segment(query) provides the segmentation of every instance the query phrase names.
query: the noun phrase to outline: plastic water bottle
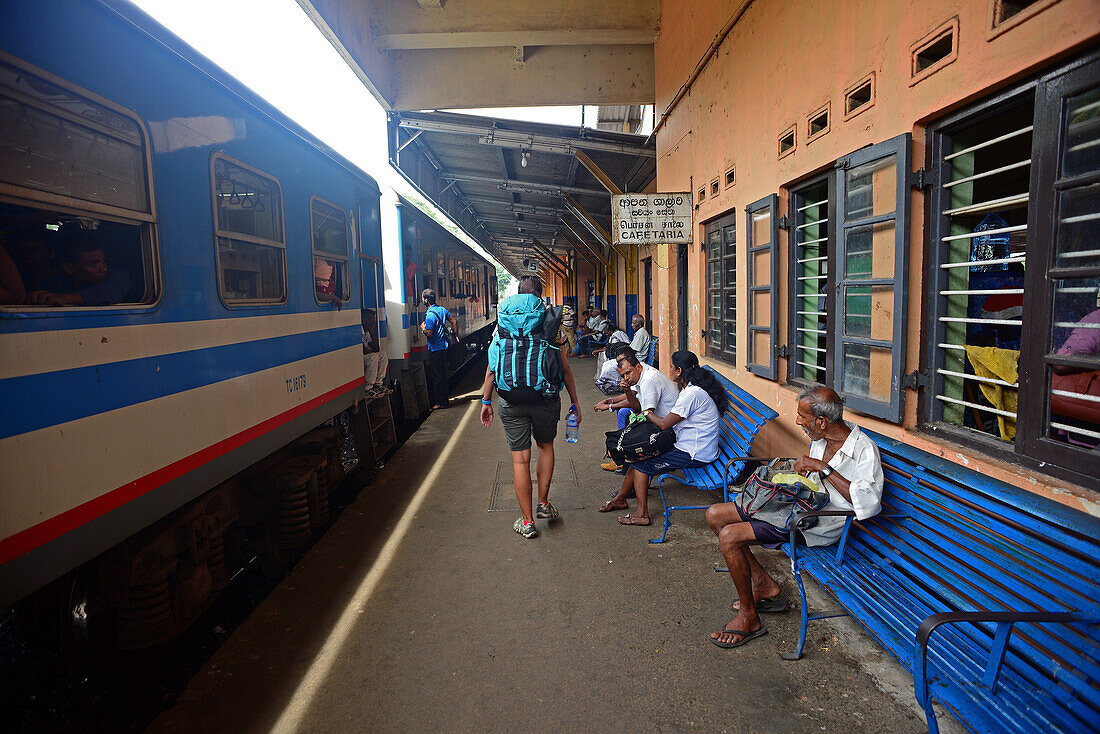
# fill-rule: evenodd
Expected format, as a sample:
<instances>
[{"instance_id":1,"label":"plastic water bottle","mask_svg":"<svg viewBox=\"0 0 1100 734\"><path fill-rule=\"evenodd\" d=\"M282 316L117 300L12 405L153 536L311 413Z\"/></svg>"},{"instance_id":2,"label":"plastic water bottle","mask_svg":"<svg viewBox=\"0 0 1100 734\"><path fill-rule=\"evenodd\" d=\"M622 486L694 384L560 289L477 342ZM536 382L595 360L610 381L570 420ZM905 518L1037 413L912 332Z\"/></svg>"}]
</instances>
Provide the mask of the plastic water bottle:
<instances>
[{"instance_id":1,"label":"plastic water bottle","mask_svg":"<svg viewBox=\"0 0 1100 734\"><path fill-rule=\"evenodd\" d=\"M579 425L576 405L572 405L568 412L566 420L566 429L565 440L569 443L577 443L579 440Z\"/></svg>"}]
</instances>

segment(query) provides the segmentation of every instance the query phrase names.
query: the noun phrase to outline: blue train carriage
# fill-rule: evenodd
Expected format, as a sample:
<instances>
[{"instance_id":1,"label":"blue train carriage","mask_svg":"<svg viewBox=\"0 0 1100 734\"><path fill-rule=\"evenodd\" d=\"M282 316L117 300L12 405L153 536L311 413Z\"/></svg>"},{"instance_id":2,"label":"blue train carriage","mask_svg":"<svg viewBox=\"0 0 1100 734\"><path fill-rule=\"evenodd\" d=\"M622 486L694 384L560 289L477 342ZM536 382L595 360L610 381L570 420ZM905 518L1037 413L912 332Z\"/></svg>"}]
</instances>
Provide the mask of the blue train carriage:
<instances>
[{"instance_id":1,"label":"blue train carriage","mask_svg":"<svg viewBox=\"0 0 1100 734\"><path fill-rule=\"evenodd\" d=\"M136 606L140 624L150 625L172 591L174 617L152 632L135 631L121 646L140 647L192 618L223 580L225 528L248 513L245 491L228 491L226 480L344 410L363 395L361 308L379 303L381 243L378 187L373 181L128 3L87 0L0 4L0 241L21 274L25 296L0 307L0 609L102 554L130 538L121 566L137 568L139 555L160 542L157 571L130 571L105 580L102 564L97 572L104 606ZM131 537L174 511L210 495L216 486L219 501L189 509L193 548L175 548L164 533ZM294 546L292 528L278 527L280 549Z\"/></svg>"},{"instance_id":2,"label":"blue train carriage","mask_svg":"<svg viewBox=\"0 0 1100 734\"><path fill-rule=\"evenodd\" d=\"M386 260L391 283L401 283L398 300L390 303L390 320L401 324L400 333L391 328L390 351L391 374L410 380L410 367L425 361L428 349L426 337L420 327L425 317L425 308L420 299L423 290L429 288L436 292L437 303L445 307L456 319L461 343L453 349L448 361L449 372L453 375L487 347L495 323L498 297L495 265L474 250L406 198L398 196L398 211L400 227L400 256ZM410 416L427 407L422 399L418 410L405 406L405 415ZM410 390L402 390L406 402L412 399Z\"/></svg>"}]
</instances>

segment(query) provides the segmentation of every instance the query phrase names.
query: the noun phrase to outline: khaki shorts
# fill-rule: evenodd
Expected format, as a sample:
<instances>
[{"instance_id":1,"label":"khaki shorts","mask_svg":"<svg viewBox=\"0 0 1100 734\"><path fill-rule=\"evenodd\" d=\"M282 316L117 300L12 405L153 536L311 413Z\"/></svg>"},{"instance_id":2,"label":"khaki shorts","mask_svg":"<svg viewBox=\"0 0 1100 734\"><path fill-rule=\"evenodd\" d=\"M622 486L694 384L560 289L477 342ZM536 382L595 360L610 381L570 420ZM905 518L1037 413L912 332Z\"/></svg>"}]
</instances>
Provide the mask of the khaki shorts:
<instances>
[{"instance_id":1,"label":"khaki shorts","mask_svg":"<svg viewBox=\"0 0 1100 734\"><path fill-rule=\"evenodd\" d=\"M499 401L500 421L504 429L510 451L522 451L530 449L532 436L537 443L550 443L554 441L560 416L561 401L558 395L553 399L531 404L511 404L501 397Z\"/></svg>"}]
</instances>

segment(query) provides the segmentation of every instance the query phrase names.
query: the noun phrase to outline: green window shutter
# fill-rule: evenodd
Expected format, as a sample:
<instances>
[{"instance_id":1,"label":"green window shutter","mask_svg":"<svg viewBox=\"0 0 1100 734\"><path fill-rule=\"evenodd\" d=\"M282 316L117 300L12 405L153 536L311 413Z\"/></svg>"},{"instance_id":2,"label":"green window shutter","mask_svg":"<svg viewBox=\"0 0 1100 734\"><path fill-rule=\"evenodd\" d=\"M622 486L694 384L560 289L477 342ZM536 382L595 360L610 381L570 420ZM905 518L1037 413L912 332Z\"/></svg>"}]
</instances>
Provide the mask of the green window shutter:
<instances>
[{"instance_id":1,"label":"green window shutter","mask_svg":"<svg viewBox=\"0 0 1100 734\"><path fill-rule=\"evenodd\" d=\"M837 218L835 255L829 270L834 274L835 302L832 325L835 374L832 383L851 409L897 423L902 418L902 376L905 363L909 213L910 134L906 134L858 151L836 163Z\"/></svg>"},{"instance_id":2,"label":"green window shutter","mask_svg":"<svg viewBox=\"0 0 1100 734\"><path fill-rule=\"evenodd\" d=\"M777 353L776 344L778 320L777 308L778 248L777 194L772 194L747 206L746 235L748 239L747 259L748 263L748 301L747 368L753 373L770 380L777 380Z\"/></svg>"}]
</instances>

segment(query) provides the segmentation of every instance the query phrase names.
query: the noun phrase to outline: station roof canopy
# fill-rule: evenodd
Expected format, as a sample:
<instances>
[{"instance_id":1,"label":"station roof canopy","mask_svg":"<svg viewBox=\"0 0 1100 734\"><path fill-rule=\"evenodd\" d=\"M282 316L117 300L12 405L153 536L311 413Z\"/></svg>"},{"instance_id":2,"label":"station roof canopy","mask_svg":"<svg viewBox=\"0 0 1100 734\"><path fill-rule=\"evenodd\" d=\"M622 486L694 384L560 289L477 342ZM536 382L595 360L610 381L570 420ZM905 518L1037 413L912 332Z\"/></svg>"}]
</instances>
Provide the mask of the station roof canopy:
<instances>
[{"instance_id":1,"label":"station roof canopy","mask_svg":"<svg viewBox=\"0 0 1100 734\"><path fill-rule=\"evenodd\" d=\"M537 264L540 270L563 274L571 251L594 266L607 261L613 249L610 240L611 192L645 192L656 176L655 144L640 135L569 126L505 120L450 113L391 112L387 123L390 163L512 273L521 271L524 259Z\"/></svg>"},{"instance_id":2,"label":"station roof canopy","mask_svg":"<svg viewBox=\"0 0 1100 734\"><path fill-rule=\"evenodd\" d=\"M647 104L655 100L653 43L659 20L658 0L297 0L386 110L409 110L587 104L592 105Z\"/></svg>"}]
</instances>

